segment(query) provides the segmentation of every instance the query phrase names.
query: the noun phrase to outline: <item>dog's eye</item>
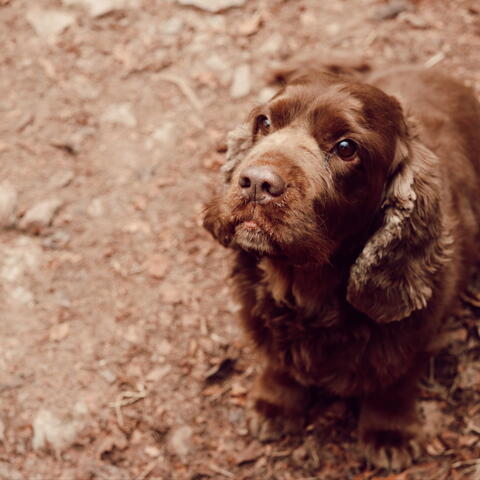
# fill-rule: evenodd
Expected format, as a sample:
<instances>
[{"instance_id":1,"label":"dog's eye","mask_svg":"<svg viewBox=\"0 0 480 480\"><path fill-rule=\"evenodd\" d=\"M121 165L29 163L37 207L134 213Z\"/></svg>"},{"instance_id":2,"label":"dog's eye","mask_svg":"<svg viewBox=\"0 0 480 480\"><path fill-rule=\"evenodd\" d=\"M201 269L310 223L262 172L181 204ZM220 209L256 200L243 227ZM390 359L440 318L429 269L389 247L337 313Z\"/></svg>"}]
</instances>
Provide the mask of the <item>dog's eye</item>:
<instances>
[{"instance_id":1,"label":"dog's eye","mask_svg":"<svg viewBox=\"0 0 480 480\"><path fill-rule=\"evenodd\" d=\"M347 161L353 158L357 151L357 144L353 141L349 139L345 139L336 144L334 149L335 153L342 159Z\"/></svg>"},{"instance_id":2,"label":"dog's eye","mask_svg":"<svg viewBox=\"0 0 480 480\"><path fill-rule=\"evenodd\" d=\"M271 126L271 122L267 116L262 114L263 115L258 115L255 120L254 132L255 134L259 133L266 134L268 133Z\"/></svg>"}]
</instances>

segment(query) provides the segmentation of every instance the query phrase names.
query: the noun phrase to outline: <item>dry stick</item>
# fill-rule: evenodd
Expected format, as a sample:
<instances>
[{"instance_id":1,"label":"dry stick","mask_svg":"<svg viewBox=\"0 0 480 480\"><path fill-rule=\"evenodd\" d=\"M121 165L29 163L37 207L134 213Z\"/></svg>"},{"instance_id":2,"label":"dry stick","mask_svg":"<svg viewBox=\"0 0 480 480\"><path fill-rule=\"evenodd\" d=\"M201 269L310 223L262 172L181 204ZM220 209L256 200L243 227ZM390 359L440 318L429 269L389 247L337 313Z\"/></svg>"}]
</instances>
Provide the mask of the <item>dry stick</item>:
<instances>
[{"instance_id":1,"label":"dry stick","mask_svg":"<svg viewBox=\"0 0 480 480\"><path fill-rule=\"evenodd\" d=\"M126 391L121 393L117 398L116 401L110 404L110 407L115 408L118 426L122 427L124 426L123 415L120 407L128 406L133 404L147 396L147 392L143 385L140 390L137 392Z\"/></svg>"},{"instance_id":2,"label":"dry stick","mask_svg":"<svg viewBox=\"0 0 480 480\"><path fill-rule=\"evenodd\" d=\"M145 480L150 474L154 469L158 462L158 459L149 463L146 467L135 479L136 480Z\"/></svg>"},{"instance_id":3,"label":"dry stick","mask_svg":"<svg viewBox=\"0 0 480 480\"><path fill-rule=\"evenodd\" d=\"M234 478L234 475L230 472L215 465L216 464L211 463L209 466L210 469L216 473L218 473L228 478Z\"/></svg>"},{"instance_id":4,"label":"dry stick","mask_svg":"<svg viewBox=\"0 0 480 480\"><path fill-rule=\"evenodd\" d=\"M434 55L424 63L424 67L426 68L430 68L432 67L443 60L445 57L445 56L444 52L438 52L438 53Z\"/></svg>"},{"instance_id":5,"label":"dry stick","mask_svg":"<svg viewBox=\"0 0 480 480\"><path fill-rule=\"evenodd\" d=\"M172 74L168 73L162 73L157 76L161 79L171 83L177 86L194 108L197 113L201 113L203 108L201 103L198 99L194 92L184 79ZM198 125L202 128L204 127L204 123L202 119L196 114L194 117Z\"/></svg>"}]
</instances>

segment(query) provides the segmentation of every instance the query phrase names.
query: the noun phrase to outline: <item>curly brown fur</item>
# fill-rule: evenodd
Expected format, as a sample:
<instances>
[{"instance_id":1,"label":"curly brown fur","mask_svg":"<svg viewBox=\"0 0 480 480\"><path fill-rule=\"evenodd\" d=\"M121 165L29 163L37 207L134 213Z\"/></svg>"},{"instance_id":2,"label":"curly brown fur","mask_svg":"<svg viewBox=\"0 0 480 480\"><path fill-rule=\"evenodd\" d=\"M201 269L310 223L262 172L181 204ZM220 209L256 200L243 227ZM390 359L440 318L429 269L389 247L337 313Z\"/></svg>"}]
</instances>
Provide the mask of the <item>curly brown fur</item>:
<instances>
[{"instance_id":1,"label":"curly brown fur","mask_svg":"<svg viewBox=\"0 0 480 480\"><path fill-rule=\"evenodd\" d=\"M466 280L468 266L476 260L479 240L480 106L471 91L456 81L435 72L407 68L372 76L370 84L320 71L289 77L289 83L267 103L254 109L245 123L230 134L222 188L206 209L205 226L217 240L234 251L232 274L243 326L263 358L264 370L254 389L252 405L256 416L253 428L258 434L289 431L296 416L299 428L310 400L309 390L318 387L339 396L360 398L359 439L368 460L379 466L396 469L406 467L418 453L419 421L415 411L416 381L432 344ZM356 143L354 155L345 159L339 154L339 141L346 139ZM271 176L253 178L255 189L252 194L249 172L265 172ZM272 194L271 178L281 178L279 193Z\"/></svg>"}]
</instances>

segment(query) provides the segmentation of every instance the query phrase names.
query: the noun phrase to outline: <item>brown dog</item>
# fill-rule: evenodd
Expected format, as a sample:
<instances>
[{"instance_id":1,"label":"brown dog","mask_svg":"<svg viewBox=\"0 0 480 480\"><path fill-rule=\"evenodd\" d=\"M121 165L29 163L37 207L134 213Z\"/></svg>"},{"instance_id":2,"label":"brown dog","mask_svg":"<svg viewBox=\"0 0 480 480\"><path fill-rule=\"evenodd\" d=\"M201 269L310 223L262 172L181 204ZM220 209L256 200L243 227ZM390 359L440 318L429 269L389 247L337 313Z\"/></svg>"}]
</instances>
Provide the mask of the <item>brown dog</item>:
<instances>
[{"instance_id":1,"label":"brown dog","mask_svg":"<svg viewBox=\"0 0 480 480\"><path fill-rule=\"evenodd\" d=\"M220 243L235 250L232 274L244 327L263 356L264 368L253 391L256 418L250 425L263 440L299 426L311 399L312 387L360 399L359 437L367 458L376 465L396 469L406 467L415 456L419 425L415 405L415 385L431 344L466 281L469 266L477 260L480 212L480 106L470 89L437 72L403 69L376 76L368 85L342 76L316 71L294 77L272 100L252 111L247 122L230 134L223 189L207 207L204 225Z\"/></svg>"}]
</instances>

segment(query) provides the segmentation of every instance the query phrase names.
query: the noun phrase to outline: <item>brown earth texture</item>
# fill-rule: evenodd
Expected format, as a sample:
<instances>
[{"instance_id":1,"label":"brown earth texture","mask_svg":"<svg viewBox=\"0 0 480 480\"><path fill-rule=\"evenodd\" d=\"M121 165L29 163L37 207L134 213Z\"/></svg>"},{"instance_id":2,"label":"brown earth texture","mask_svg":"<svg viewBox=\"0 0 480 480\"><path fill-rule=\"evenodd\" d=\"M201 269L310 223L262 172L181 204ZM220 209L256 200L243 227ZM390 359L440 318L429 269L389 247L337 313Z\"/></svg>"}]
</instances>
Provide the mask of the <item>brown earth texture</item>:
<instances>
[{"instance_id":1,"label":"brown earth texture","mask_svg":"<svg viewBox=\"0 0 480 480\"><path fill-rule=\"evenodd\" d=\"M356 445L355 410L350 402L335 399L300 435L263 445L248 434L244 409L257 365L234 317L238 306L229 298L226 252L201 229L202 208L217 180L227 131L243 119L251 106L273 94L267 76L276 65L311 51L374 63L378 67L415 64L452 73L480 93L480 3L476 0L421 1L333 0L0 0L0 480L304 479L341 480L480 479L480 280L473 278L460 310L450 320L443 343L421 385L421 406L429 438L422 458L404 472L394 474L366 466Z\"/></svg>"}]
</instances>

